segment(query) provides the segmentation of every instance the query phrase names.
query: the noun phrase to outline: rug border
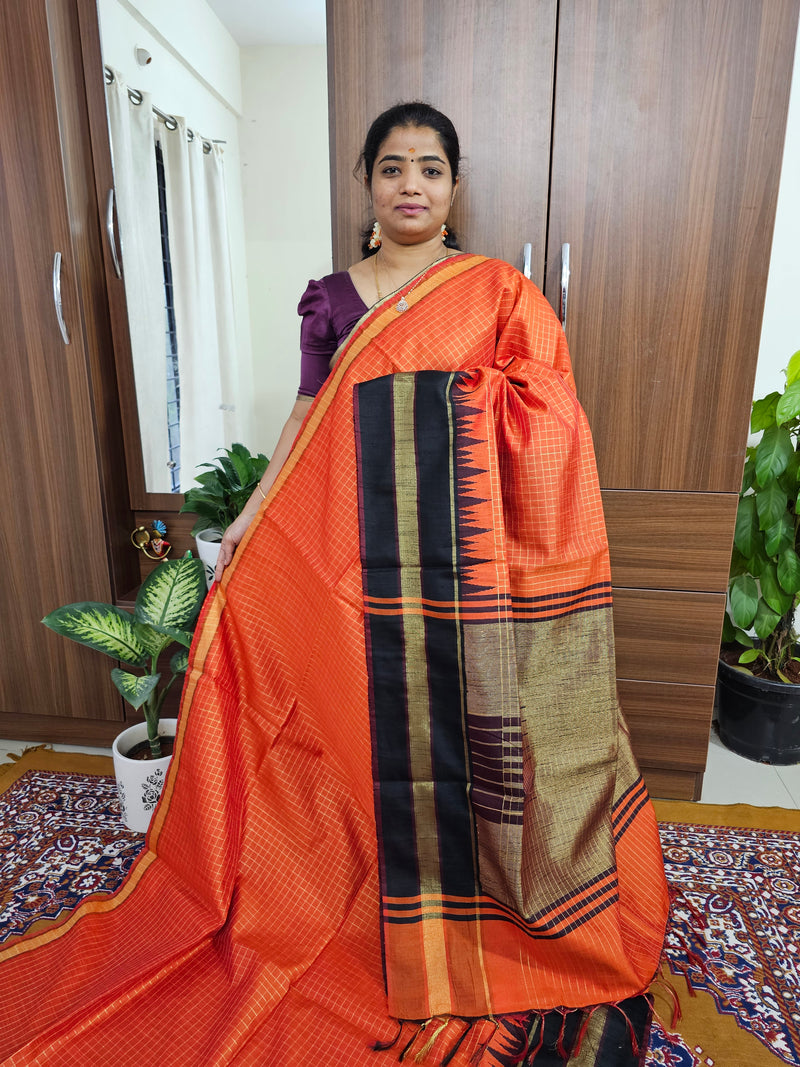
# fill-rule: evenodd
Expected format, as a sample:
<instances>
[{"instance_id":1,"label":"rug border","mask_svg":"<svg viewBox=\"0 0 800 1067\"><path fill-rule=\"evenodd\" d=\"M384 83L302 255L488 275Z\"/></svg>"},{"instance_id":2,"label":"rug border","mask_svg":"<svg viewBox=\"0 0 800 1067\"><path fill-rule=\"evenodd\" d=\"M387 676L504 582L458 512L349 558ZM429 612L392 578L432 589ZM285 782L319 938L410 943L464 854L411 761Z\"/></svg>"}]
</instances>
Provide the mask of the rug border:
<instances>
[{"instance_id":1,"label":"rug border","mask_svg":"<svg viewBox=\"0 0 800 1067\"><path fill-rule=\"evenodd\" d=\"M690 801L678 801L653 798L658 823L673 823L753 829L775 830L800 833L800 810L791 808L765 807L743 804L713 805ZM20 755L7 753L8 762L0 763L0 794L29 770L38 770L106 776L114 776L112 757L69 751L56 751L44 745L25 748Z\"/></svg>"},{"instance_id":2,"label":"rug border","mask_svg":"<svg viewBox=\"0 0 800 1067\"><path fill-rule=\"evenodd\" d=\"M732 828L770 830L800 833L800 810L791 808L763 807L744 804L712 805L689 801L676 801L653 799L658 824L671 823Z\"/></svg>"},{"instance_id":3,"label":"rug border","mask_svg":"<svg viewBox=\"0 0 800 1067\"><path fill-rule=\"evenodd\" d=\"M101 756L84 753L56 751L43 745L25 748L21 755L7 754L9 762L0 763L0 793L4 792L28 770L37 770L114 777L113 760L110 756Z\"/></svg>"}]
</instances>

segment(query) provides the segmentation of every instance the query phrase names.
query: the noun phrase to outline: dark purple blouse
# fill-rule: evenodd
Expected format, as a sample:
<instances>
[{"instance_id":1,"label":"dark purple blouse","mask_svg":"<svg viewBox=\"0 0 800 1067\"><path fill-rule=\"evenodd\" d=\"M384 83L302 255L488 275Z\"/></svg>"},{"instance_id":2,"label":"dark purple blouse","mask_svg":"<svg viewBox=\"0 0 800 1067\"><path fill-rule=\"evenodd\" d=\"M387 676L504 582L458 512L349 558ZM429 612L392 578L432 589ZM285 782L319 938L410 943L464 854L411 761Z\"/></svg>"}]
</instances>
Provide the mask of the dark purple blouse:
<instances>
[{"instance_id":1,"label":"dark purple blouse","mask_svg":"<svg viewBox=\"0 0 800 1067\"><path fill-rule=\"evenodd\" d=\"M356 289L348 272L344 270L310 282L298 305L298 313L302 316L300 345L301 351L301 369L299 395L315 397L329 375L331 357L367 309Z\"/></svg>"}]
</instances>

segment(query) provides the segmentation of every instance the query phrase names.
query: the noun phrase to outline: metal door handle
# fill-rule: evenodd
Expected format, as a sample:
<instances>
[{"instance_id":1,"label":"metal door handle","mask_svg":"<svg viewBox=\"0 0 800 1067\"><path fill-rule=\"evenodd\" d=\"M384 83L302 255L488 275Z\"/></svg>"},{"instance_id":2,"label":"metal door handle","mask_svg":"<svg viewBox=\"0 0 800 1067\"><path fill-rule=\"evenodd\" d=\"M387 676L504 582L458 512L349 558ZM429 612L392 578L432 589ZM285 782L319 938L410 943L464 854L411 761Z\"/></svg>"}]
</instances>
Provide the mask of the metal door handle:
<instances>
[{"instance_id":1,"label":"metal door handle","mask_svg":"<svg viewBox=\"0 0 800 1067\"><path fill-rule=\"evenodd\" d=\"M62 338L65 344L69 344L70 340L64 319L62 309L61 286L61 269L62 255L59 251L54 254L53 271L53 296L57 319Z\"/></svg>"},{"instance_id":2,"label":"metal door handle","mask_svg":"<svg viewBox=\"0 0 800 1067\"><path fill-rule=\"evenodd\" d=\"M567 314L568 293L570 273L570 245L567 243L563 243L562 250L561 285L560 308L560 319L563 330L566 328Z\"/></svg>"},{"instance_id":3,"label":"metal door handle","mask_svg":"<svg viewBox=\"0 0 800 1067\"><path fill-rule=\"evenodd\" d=\"M523 250L523 273L526 278L531 279L531 265L532 245L530 242L525 244Z\"/></svg>"},{"instance_id":4,"label":"metal door handle","mask_svg":"<svg viewBox=\"0 0 800 1067\"><path fill-rule=\"evenodd\" d=\"M117 279L122 277L120 261L117 251L114 230L114 190L113 186L109 190L107 199L106 212L106 233L112 258L114 268Z\"/></svg>"}]
</instances>

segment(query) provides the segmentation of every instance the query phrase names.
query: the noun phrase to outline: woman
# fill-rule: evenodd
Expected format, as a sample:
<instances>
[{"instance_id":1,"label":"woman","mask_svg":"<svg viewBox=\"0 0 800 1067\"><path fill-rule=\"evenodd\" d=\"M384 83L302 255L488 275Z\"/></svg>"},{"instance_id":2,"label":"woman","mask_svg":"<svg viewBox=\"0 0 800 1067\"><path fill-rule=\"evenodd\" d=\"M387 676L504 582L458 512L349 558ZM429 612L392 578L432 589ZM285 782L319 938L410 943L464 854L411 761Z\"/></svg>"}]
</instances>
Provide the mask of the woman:
<instances>
[{"instance_id":1,"label":"woman","mask_svg":"<svg viewBox=\"0 0 800 1067\"><path fill-rule=\"evenodd\" d=\"M340 274L310 285L297 309L304 318L301 339L303 359L299 396L281 434L267 472L235 523L224 534L216 574L218 581L283 464L315 397L328 375L330 359L361 316L386 295L399 290L416 275L448 256L457 244L445 225L458 188L460 156L458 136L448 117L421 103L407 103L387 110L371 125L361 157L365 184L376 219L363 241L363 259ZM328 284L345 307L336 309L334 324Z\"/></svg>"},{"instance_id":2,"label":"woman","mask_svg":"<svg viewBox=\"0 0 800 1067\"><path fill-rule=\"evenodd\" d=\"M93 1062L138 1063L153 1051L167 1064L352 1065L409 1060L444 1065L532 1063L635 1064L649 1024L647 989L658 967L668 907L655 820L617 709L614 680L608 559L589 432L574 394L564 334L541 294L507 264L453 251L442 239L458 181L458 143L448 119L423 104L389 110L373 124L362 157L376 222L367 239L373 253L346 272L311 285L303 300L303 389L260 488L225 536L220 576L195 637L171 772L142 857L115 898L87 903L64 924L4 952L3 988L29 991L0 1001L0 1053L8 1064ZM45 1000L36 996L37 974L62 975ZM101 966L111 943L125 945L121 963Z\"/></svg>"}]
</instances>

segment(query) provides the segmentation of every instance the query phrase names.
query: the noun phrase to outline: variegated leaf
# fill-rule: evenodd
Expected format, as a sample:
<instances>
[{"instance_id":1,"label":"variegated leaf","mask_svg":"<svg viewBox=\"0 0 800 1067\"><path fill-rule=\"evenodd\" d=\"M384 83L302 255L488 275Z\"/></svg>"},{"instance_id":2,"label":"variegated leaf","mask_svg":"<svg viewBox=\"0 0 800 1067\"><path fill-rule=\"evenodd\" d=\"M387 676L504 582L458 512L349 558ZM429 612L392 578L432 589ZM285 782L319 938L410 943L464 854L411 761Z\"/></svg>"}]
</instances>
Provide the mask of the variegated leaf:
<instances>
[{"instance_id":1,"label":"variegated leaf","mask_svg":"<svg viewBox=\"0 0 800 1067\"><path fill-rule=\"evenodd\" d=\"M134 622L134 629L138 638L139 638L146 649L149 656L157 658L161 653L169 644L171 640L169 636L162 633L151 626L140 622Z\"/></svg>"},{"instance_id":2,"label":"variegated leaf","mask_svg":"<svg viewBox=\"0 0 800 1067\"><path fill-rule=\"evenodd\" d=\"M112 680L123 697L127 701L136 709L140 708L147 700L156 688L160 678L160 674L146 675L142 676L129 673L118 668L114 668L111 672Z\"/></svg>"},{"instance_id":3,"label":"variegated leaf","mask_svg":"<svg viewBox=\"0 0 800 1067\"><path fill-rule=\"evenodd\" d=\"M164 626L158 631L166 637L167 643L174 641L182 645L187 649L191 646L193 635L191 631L184 630L168 626Z\"/></svg>"},{"instance_id":4,"label":"variegated leaf","mask_svg":"<svg viewBox=\"0 0 800 1067\"><path fill-rule=\"evenodd\" d=\"M173 655L170 662L170 667L174 675L185 673L188 668L189 658L188 650L182 649Z\"/></svg>"},{"instance_id":5,"label":"variegated leaf","mask_svg":"<svg viewBox=\"0 0 800 1067\"><path fill-rule=\"evenodd\" d=\"M114 659L137 666L145 666L147 661L147 650L136 632L132 615L114 606L96 602L78 602L58 608L43 619L43 623L54 631L79 643L104 653Z\"/></svg>"},{"instance_id":6,"label":"variegated leaf","mask_svg":"<svg viewBox=\"0 0 800 1067\"><path fill-rule=\"evenodd\" d=\"M135 616L138 621L150 624L163 633L166 626L187 631L192 625L198 614L207 590L202 562L188 555L182 558L161 563L150 573L141 586L135 605Z\"/></svg>"}]
</instances>

